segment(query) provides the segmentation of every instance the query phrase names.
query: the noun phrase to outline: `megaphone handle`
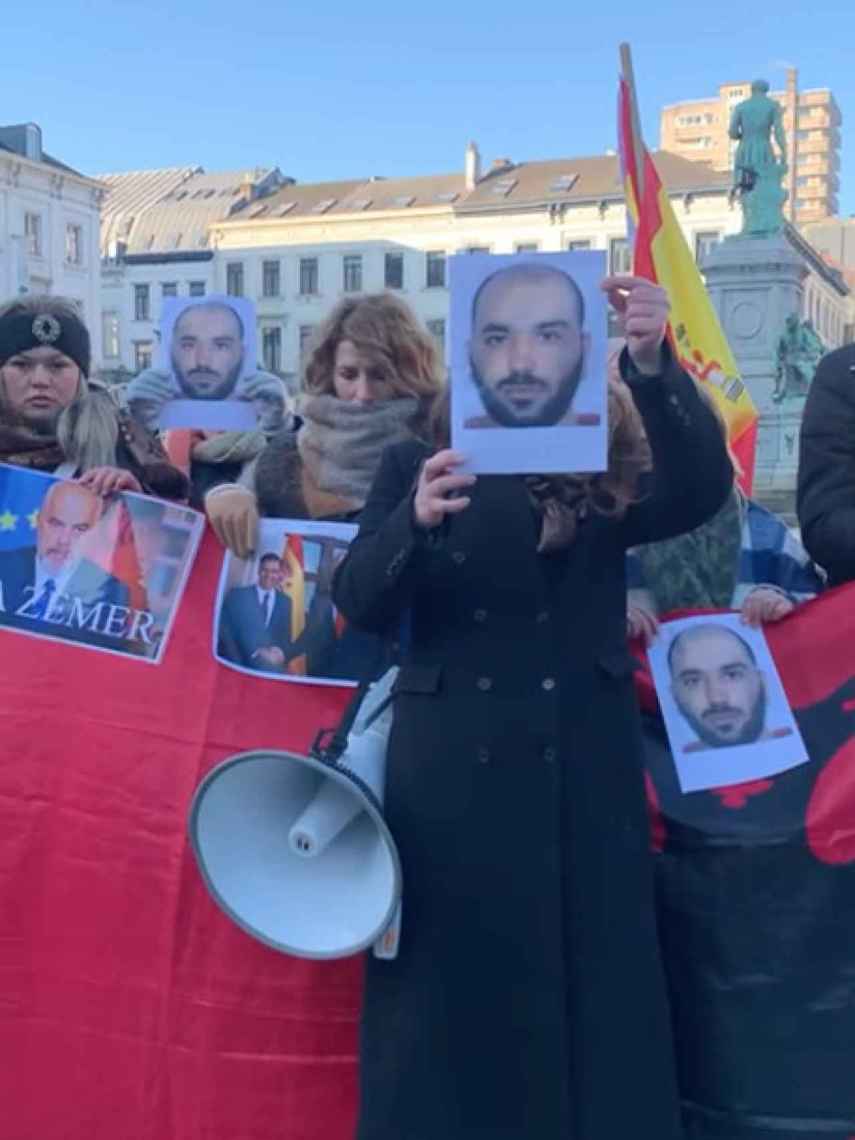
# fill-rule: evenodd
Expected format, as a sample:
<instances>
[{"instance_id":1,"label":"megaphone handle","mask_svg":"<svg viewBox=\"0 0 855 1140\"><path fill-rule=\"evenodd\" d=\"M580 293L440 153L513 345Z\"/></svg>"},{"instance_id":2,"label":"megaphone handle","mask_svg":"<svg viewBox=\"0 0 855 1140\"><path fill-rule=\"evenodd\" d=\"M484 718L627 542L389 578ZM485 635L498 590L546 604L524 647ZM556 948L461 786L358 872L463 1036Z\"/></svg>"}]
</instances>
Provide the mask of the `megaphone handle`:
<instances>
[{"instance_id":1,"label":"megaphone handle","mask_svg":"<svg viewBox=\"0 0 855 1140\"><path fill-rule=\"evenodd\" d=\"M371 684L370 680L364 679L358 685L328 743L324 746L322 742L330 730L321 730L316 737L312 747L312 755L317 759L324 761L335 761L342 755L346 748L350 732L366 697Z\"/></svg>"}]
</instances>

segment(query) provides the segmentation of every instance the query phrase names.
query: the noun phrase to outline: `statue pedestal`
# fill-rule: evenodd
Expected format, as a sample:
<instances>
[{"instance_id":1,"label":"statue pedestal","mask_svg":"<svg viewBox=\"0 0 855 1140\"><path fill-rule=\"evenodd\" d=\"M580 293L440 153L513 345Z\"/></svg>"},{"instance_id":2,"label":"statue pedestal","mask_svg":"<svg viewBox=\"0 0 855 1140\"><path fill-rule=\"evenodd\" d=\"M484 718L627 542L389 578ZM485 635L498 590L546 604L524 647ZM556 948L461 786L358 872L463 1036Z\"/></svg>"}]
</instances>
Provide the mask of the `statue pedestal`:
<instances>
[{"instance_id":1,"label":"statue pedestal","mask_svg":"<svg viewBox=\"0 0 855 1140\"><path fill-rule=\"evenodd\" d=\"M783 234L760 238L729 237L714 248L700 266L724 331L741 372L741 376L760 414L754 487L755 498L789 508L784 513L793 513L798 459L798 435L805 398L788 398L780 403L774 402L777 346L788 316L803 312L803 284L809 268Z\"/></svg>"}]
</instances>

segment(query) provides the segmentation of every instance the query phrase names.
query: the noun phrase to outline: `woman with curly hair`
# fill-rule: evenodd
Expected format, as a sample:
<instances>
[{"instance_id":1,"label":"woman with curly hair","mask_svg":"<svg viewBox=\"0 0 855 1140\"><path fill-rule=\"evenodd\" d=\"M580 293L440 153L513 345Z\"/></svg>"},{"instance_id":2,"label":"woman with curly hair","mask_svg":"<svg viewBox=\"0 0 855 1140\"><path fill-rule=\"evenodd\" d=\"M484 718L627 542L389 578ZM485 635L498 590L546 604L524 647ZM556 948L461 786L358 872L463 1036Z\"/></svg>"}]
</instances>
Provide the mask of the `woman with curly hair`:
<instances>
[{"instance_id":1,"label":"woman with curly hair","mask_svg":"<svg viewBox=\"0 0 855 1140\"><path fill-rule=\"evenodd\" d=\"M350 521L359 516L385 446L424 435L430 408L442 386L441 364L432 338L404 303L388 293L346 299L339 303L319 329L306 366L299 411L302 422L298 430L282 432L270 442L254 464L245 487L220 486L207 495L206 508L214 528L227 546L243 558L253 549L258 516Z\"/></svg>"},{"instance_id":2,"label":"woman with curly hair","mask_svg":"<svg viewBox=\"0 0 855 1140\"><path fill-rule=\"evenodd\" d=\"M733 472L716 419L671 355L664 337L669 303L663 290L640 278L608 278L602 284L624 319L627 344L609 388L609 470L592 476L473 476L459 472L463 458L439 438L433 447L409 440L387 450L361 516L359 534L337 574L333 598L344 615L361 629L381 630L410 612L410 646L398 676L387 771L385 814L400 849L404 880L400 945L396 960L369 959L362 1029L360 1140L520 1140L609 1140L638 1135L677 1140L681 1133L668 1010L656 935L639 728L626 635L624 560L628 546L691 529L717 510L730 490Z\"/></svg>"}]
</instances>

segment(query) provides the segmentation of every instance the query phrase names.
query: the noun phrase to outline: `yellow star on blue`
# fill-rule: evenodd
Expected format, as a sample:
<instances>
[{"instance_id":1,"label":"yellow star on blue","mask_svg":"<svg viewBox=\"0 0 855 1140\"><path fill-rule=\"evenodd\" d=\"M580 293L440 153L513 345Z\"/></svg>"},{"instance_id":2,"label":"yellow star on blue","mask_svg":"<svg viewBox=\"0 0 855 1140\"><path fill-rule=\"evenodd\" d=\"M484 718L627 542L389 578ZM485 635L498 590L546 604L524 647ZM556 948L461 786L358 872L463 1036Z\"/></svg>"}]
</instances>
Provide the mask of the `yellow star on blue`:
<instances>
[{"instance_id":1,"label":"yellow star on blue","mask_svg":"<svg viewBox=\"0 0 855 1140\"><path fill-rule=\"evenodd\" d=\"M0 531L11 531L16 528L18 520L18 516L14 515L8 508L0 515Z\"/></svg>"},{"instance_id":2,"label":"yellow star on blue","mask_svg":"<svg viewBox=\"0 0 855 1140\"><path fill-rule=\"evenodd\" d=\"M36 508L26 516L31 529L36 529L38 518L39 512Z\"/></svg>"}]
</instances>

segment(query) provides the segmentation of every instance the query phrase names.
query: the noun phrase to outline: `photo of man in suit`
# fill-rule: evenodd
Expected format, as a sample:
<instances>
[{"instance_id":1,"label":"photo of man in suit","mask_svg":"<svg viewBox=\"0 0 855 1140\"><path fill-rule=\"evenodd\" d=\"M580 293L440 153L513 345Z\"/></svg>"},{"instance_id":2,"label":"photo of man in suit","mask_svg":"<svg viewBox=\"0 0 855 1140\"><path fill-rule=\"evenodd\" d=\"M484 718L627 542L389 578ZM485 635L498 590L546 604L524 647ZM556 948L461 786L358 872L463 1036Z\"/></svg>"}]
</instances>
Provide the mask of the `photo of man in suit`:
<instances>
[{"instance_id":1,"label":"photo of man in suit","mask_svg":"<svg viewBox=\"0 0 855 1140\"><path fill-rule=\"evenodd\" d=\"M94 606L127 607L129 594L127 586L83 554L83 544L100 522L104 501L89 488L75 482L63 481L50 485L38 510L35 545L0 552L0 622L21 628L32 623L44 624L46 632L92 644L101 644L103 640L78 622L67 620L76 605L80 615Z\"/></svg>"},{"instance_id":2,"label":"photo of man in suit","mask_svg":"<svg viewBox=\"0 0 855 1140\"><path fill-rule=\"evenodd\" d=\"M275 553L266 553L259 559L256 585L232 587L225 596L220 615L219 628L219 655L236 664L256 671L283 674L289 660L295 655L291 639L291 599L281 591L286 578L283 560Z\"/></svg>"}]
</instances>

